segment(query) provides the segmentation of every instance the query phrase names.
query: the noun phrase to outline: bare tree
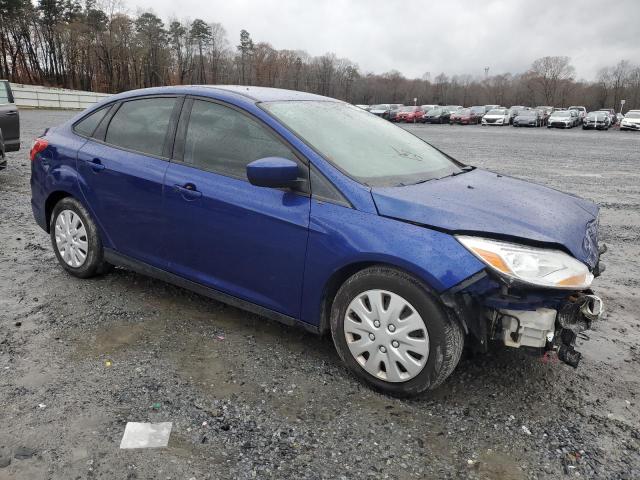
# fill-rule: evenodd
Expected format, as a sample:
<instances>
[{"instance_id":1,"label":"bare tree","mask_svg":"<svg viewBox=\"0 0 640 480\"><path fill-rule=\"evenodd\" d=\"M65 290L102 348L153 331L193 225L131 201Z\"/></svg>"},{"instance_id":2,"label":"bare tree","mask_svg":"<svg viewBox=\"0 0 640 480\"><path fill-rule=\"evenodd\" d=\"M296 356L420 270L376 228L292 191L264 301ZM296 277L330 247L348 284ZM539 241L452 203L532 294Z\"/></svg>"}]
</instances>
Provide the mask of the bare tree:
<instances>
[{"instance_id":1,"label":"bare tree","mask_svg":"<svg viewBox=\"0 0 640 480\"><path fill-rule=\"evenodd\" d=\"M572 79L575 71L574 67L570 65L570 61L569 57L563 56L545 56L534 61L531 67L531 72L535 75L536 81L539 85L542 91L543 99L547 105L553 105L555 104L561 82Z\"/></svg>"}]
</instances>

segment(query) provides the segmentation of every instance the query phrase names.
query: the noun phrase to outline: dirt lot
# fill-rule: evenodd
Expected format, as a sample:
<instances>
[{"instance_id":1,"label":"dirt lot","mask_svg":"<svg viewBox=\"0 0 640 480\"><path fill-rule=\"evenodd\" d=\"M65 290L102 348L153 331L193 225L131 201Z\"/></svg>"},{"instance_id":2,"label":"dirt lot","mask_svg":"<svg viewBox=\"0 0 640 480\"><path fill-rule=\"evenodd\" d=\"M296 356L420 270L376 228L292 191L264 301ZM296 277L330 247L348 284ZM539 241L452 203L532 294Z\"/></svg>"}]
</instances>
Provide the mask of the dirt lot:
<instances>
[{"instance_id":1,"label":"dirt lot","mask_svg":"<svg viewBox=\"0 0 640 480\"><path fill-rule=\"evenodd\" d=\"M412 131L465 162L538 182L592 199L602 206L602 236L611 249L605 259L607 270L594 286L606 303L608 313L581 349L586 357L577 372L562 364L547 364L514 350L478 357L465 357L447 383L429 397L407 401L388 398L363 387L343 368L328 338L320 338L223 305L175 287L120 269L105 277L83 281L68 276L57 264L46 236L31 217L28 150L35 135L70 116L61 112L23 111L23 152L9 155L9 168L0 174L0 479L197 479L292 478L553 479L576 476L603 479L640 479L640 194L640 134L619 131L593 132L470 126L408 126ZM173 421L169 448L157 450L119 450L119 444L127 421ZM31 448L21 458L13 458L19 447Z\"/></svg>"}]
</instances>

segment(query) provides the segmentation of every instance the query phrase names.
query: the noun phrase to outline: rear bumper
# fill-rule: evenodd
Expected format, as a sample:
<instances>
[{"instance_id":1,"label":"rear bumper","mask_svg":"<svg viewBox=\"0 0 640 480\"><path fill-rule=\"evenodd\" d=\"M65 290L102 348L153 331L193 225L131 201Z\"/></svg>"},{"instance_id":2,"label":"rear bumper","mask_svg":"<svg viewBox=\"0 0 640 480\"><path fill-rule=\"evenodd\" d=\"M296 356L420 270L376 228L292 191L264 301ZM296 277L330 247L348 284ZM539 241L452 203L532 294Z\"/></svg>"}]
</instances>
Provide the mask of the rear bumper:
<instances>
[{"instance_id":1,"label":"rear bumper","mask_svg":"<svg viewBox=\"0 0 640 480\"><path fill-rule=\"evenodd\" d=\"M4 142L5 144L5 152L15 152L20 150L20 148L21 144L19 139L15 140L6 140L6 138Z\"/></svg>"}]
</instances>

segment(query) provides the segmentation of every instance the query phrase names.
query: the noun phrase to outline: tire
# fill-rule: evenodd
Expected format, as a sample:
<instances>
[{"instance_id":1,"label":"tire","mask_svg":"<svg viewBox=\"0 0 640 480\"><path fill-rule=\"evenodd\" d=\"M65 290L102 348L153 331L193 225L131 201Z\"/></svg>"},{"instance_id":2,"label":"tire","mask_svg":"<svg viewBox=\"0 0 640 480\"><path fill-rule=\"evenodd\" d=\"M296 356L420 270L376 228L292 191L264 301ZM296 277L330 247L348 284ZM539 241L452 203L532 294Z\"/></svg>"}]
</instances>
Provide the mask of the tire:
<instances>
[{"instance_id":1,"label":"tire","mask_svg":"<svg viewBox=\"0 0 640 480\"><path fill-rule=\"evenodd\" d=\"M373 266L356 273L343 284L337 293L331 308L331 330L334 344L340 357L346 365L358 378L379 391L398 397L414 396L441 385L458 364L464 344L464 333L460 326L425 284L404 272L387 266ZM371 310L363 310L372 315L369 319L362 319L359 324L376 334L364 333L357 338L348 332L349 328L358 328L359 323L354 321L352 305L356 305L359 298L364 299L388 294L407 302L409 309L399 308L400 312L387 323L384 314L377 317L371 302ZM415 338L399 330L396 338L388 324L399 322L401 326L403 321L410 321L412 325L421 325L425 333L422 348L429 347L421 359L408 354L401 355L402 345L397 343L393 345L394 338L411 342ZM416 364L421 362L421 368L406 362L416 372L402 372L399 362L389 362L390 357L410 360L409 355ZM356 360L349 347L357 349L361 339L368 351ZM378 365L373 363L366 367L370 359L375 362L378 358L382 359ZM395 370L387 377L387 365ZM411 309L420 316L408 315ZM366 368L379 372L375 376ZM405 319L398 318L406 311ZM376 317L380 322L375 329ZM391 351L394 346L399 349Z\"/></svg>"},{"instance_id":2,"label":"tire","mask_svg":"<svg viewBox=\"0 0 640 480\"><path fill-rule=\"evenodd\" d=\"M110 271L114 266L104 261L104 249L96 226L90 215L80 202L72 197L65 197L56 204L52 212L50 227L50 236L54 252L61 266L72 275L79 278L89 278ZM75 249L76 255L72 252L65 259L60 251L60 246L57 237L61 237L68 240L71 233L64 234L64 227L58 225L58 219L62 216L61 223L69 224L69 219L72 225L80 225L84 227L84 231L78 227L79 233L72 238L77 241ZM79 258L84 250L84 260ZM77 223L78 219L82 223Z\"/></svg>"}]
</instances>

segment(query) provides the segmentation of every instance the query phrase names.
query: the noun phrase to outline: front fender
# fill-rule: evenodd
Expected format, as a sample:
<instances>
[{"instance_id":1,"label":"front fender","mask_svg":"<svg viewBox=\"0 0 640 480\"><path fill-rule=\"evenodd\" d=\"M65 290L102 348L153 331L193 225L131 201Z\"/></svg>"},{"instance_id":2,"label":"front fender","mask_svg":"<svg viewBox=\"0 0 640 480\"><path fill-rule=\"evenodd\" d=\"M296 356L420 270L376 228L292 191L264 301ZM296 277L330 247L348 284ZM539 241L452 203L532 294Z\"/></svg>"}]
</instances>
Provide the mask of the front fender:
<instances>
[{"instance_id":1,"label":"front fender","mask_svg":"<svg viewBox=\"0 0 640 480\"><path fill-rule=\"evenodd\" d=\"M312 199L311 204L310 227L301 312L302 321L319 326L322 313L322 307L327 286L338 272L351 272L349 265L384 264L397 267L419 278L437 293L441 293L484 269L484 264L471 254L451 235L408 223Z\"/></svg>"}]
</instances>

